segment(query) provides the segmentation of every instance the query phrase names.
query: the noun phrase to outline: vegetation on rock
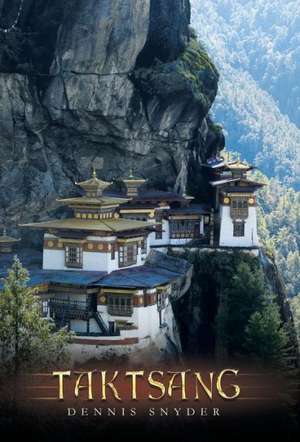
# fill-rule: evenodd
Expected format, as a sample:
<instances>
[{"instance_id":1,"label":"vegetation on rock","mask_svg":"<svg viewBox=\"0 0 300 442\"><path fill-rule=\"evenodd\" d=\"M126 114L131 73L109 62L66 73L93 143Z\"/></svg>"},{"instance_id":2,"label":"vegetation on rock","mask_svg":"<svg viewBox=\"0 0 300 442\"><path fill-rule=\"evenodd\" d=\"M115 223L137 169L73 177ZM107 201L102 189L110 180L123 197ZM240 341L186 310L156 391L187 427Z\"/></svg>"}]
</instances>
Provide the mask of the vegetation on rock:
<instances>
[{"instance_id":1,"label":"vegetation on rock","mask_svg":"<svg viewBox=\"0 0 300 442\"><path fill-rule=\"evenodd\" d=\"M194 264L194 276L189 295L175 305L175 311L183 339L183 347L186 352L198 353L204 356L214 356L218 357L231 356L247 356L251 354L254 358L266 363L282 363L279 352L283 355L284 348L287 343L287 334L284 328L277 297L272 294L258 258L244 253L212 252L198 251L200 252L186 252L186 257ZM183 310L188 313L182 315ZM254 331L254 324L258 325Z\"/></svg>"},{"instance_id":2,"label":"vegetation on rock","mask_svg":"<svg viewBox=\"0 0 300 442\"><path fill-rule=\"evenodd\" d=\"M191 83L194 93L198 96L204 107L208 110L210 107L215 97L216 84L219 78L219 75L217 70L204 47L197 39L192 37L178 61L178 72Z\"/></svg>"}]
</instances>

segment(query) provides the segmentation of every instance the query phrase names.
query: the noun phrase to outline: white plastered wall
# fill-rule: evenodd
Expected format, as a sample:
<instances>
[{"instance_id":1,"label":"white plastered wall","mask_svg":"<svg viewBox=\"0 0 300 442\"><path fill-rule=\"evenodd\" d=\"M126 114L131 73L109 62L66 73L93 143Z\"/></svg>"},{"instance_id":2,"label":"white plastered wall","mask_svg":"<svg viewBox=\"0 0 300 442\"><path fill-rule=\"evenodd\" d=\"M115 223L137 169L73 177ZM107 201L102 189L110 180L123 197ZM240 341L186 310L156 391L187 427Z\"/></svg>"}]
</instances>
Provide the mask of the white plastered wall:
<instances>
[{"instance_id":1,"label":"white plastered wall","mask_svg":"<svg viewBox=\"0 0 300 442\"><path fill-rule=\"evenodd\" d=\"M119 269L119 258L117 250L115 253L115 257L113 260L110 252L105 253L101 252L83 251L83 264L80 269L76 268L68 267L65 264L65 249L47 249L43 248L43 270L70 270L98 271L110 273L111 272ZM136 264L130 266L120 267L123 269L143 265L150 250L149 245L147 240L147 253L142 253L141 247L138 247L137 261ZM100 238L98 237L87 237L87 240L91 240L101 242L105 241L110 242L114 241L117 238L113 237ZM59 239L56 237L49 234L45 234L45 239Z\"/></svg>"},{"instance_id":2,"label":"white plastered wall","mask_svg":"<svg viewBox=\"0 0 300 442\"><path fill-rule=\"evenodd\" d=\"M221 222L220 227L220 246L233 247L259 247L259 242L257 232L257 220L256 207L249 207L249 215L245 222L245 235L242 237L237 237L233 236L233 220L230 215L230 206L220 205L220 218Z\"/></svg>"}]
</instances>

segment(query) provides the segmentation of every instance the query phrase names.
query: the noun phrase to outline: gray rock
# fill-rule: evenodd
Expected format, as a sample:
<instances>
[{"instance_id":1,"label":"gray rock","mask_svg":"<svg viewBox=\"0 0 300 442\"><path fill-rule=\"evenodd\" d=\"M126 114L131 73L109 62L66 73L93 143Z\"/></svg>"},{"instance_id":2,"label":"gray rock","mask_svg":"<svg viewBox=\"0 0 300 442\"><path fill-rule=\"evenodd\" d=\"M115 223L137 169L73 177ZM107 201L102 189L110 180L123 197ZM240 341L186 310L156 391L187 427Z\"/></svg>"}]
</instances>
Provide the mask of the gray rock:
<instances>
[{"instance_id":1,"label":"gray rock","mask_svg":"<svg viewBox=\"0 0 300 442\"><path fill-rule=\"evenodd\" d=\"M104 167L98 174L108 180L125 175L133 165L136 172L148 178L148 186L163 189L175 189L182 192L186 190L198 196L199 186L206 195L207 180L199 166L207 156L223 147L224 139L214 131L208 113L217 91L218 75L209 66L198 72L187 72L181 57L189 40L190 5L188 0L70 0L60 1L26 0L17 31L4 35L0 33L0 148L2 160L0 164L0 221L9 225L12 233L18 234L17 223L63 215L55 201L57 197L76 193L74 182L89 175L92 162L96 157L104 158ZM11 15L18 4L18 0L2 0L3 6L11 5ZM5 23L5 15L0 20Z\"/></svg>"}]
</instances>

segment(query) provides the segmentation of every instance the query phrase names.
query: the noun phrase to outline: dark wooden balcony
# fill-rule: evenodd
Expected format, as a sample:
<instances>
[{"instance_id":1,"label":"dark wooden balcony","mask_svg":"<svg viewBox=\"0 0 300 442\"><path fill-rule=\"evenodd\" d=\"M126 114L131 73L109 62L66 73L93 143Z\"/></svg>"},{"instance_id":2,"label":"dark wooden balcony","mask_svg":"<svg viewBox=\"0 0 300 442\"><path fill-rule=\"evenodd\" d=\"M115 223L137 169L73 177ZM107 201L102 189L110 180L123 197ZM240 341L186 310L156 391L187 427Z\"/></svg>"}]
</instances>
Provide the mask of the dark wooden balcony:
<instances>
[{"instance_id":1,"label":"dark wooden balcony","mask_svg":"<svg viewBox=\"0 0 300 442\"><path fill-rule=\"evenodd\" d=\"M82 301L65 300L51 299L49 302L50 312L50 316L56 319L66 319L64 320L79 319L86 320L93 316L93 311L92 311L89 303Z\"/></svg>"}]
</instances>

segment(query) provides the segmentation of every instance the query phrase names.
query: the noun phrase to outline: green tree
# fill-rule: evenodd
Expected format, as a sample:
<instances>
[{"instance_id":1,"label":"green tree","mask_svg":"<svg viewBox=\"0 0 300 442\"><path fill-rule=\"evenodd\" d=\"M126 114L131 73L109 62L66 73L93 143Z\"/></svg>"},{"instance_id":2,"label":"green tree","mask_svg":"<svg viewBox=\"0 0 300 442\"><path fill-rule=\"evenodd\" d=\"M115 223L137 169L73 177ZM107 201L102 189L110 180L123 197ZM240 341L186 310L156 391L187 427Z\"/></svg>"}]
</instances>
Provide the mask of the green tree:
<instances>
[{"instance_id":1,"label":"green tree","mask_svg":"<svg viewBox=\"0 0 300 442\"><path fill-rule=\"evenodd\" d=\"M293 315L296 331L298 339L298 343L299 349L300 351L300 294L291 299L290 302L291 307Z\"/></svg>"},{"instance_id":2,"label":"green tree","mask_svg":"<svg viewBox=\"0 0 300 442\"><path fill-rule=\"evenodd\" d=\"M286 331L284 330L278 307L274 302L272 302L265 305L262 311L258 311L252 314L246 328L246 347L250 354L257 356L263 362L279 364L282 360L284 349L288 342L288 337Z\"/></svg>"},{"instance_id":3,"label":"green tree","mask_svg":"<svg viewBox=\"0 0 300 442\"><path fill-rule=\"evenodd\" d=\"M15 257L7 276L4 280L4 287L2 293L0 293L0 360L2 370L13 370L16 376L21 369L44 368L56 364L60 364L66 361L68 356L67 345L70 341L71 335L65 328L58 331L54 331L54 325L49 320L42 317L41 308L41 302L35 290L27 286L29 278L28 272L22 265L18 258Z\"/></svg>"},{"instance_id":4,"label":"green tree","mask_svg":"<svg viewBox=\"0 0 300 442\"><path fill-rule=\"evenodd\" d=\"M252 262L251 261L241 260L235 268L235 271L227 284L227 287L222 290L222 303L216 318L216 326L222 341L227 348L230 354L235 353L242 353L244 349L245 335L245 328L253 312L261 310L267 291L265 279L262 270L257 266L256 261Z\"/></svg>"}]
</instances>

